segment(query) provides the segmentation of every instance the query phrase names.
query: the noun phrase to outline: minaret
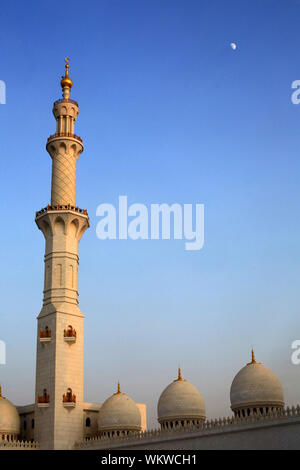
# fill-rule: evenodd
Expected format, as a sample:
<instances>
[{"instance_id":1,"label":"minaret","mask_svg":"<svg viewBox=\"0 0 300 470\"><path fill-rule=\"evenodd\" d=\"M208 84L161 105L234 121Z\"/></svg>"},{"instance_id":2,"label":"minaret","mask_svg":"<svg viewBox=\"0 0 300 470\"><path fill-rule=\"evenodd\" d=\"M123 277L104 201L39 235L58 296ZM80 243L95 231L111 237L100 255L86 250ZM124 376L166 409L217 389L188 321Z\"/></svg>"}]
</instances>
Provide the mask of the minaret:
<instances>
[{"instance_id":1,"label":"minaret","mask_svg":"<svg viewBox=\"0 0 300 470\"><path fill-rule=\"evenodd\" d=\"M35 412L35 439L39 442L42 449L64 449L71 448L75 442L83 438L83 316L78 306L78 244L84 232L89 226L89 218L86 210L79 209L76 205L76 162L83 149L82 139L74 134L74 124L79 112L78 104L69 98L73 83L69 76L69 59L66 57L65 74L61 81L63 98L54 102L53 111L56 122L56 133L48 138L46 148L52 159L51 204L36 213L36 222L45 237L45 266L43 307L38 317L37 340L36 387Z\"/></svg>"}]
</instances>

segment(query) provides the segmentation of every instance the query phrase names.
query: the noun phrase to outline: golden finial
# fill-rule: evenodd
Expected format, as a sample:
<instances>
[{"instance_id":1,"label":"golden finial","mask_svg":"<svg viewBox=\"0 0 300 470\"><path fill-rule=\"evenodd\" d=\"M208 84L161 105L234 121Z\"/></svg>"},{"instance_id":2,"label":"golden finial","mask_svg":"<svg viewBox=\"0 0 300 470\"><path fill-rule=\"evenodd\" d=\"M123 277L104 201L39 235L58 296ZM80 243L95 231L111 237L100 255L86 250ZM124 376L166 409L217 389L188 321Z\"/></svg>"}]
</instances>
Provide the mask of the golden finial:
<instances>
[{"instance_id":1,"label":"golden finial","mask_svg":"<svg viewBox=\"0 0 300 470\"><path fill-rule=\"evenodd\" d=\"M65 62L66 62L65 66L66 70L66 76L68 76L68 72L70 59L67 57L65 57Z\"/></svg>"},{"instance_id":2,"label":"golden finial","mask_svg":"<svg viewBox=\"0 0 300 470\"><path fill-rule=\"evenodd\" d=\"M250 363L248 363L248 365L255 364L261 364L261 363L256 361L255 358L254 350L252 347L251 353L252 359Z\"/></svg>"},{"instance_id":3,"label":"golden finial","mask_svg":"<svg viewBox=\"0 0 300 470\"><path fill-rule=\"evenodd\" d=\"M120 383L118 380L118 385L116 394L121 394L122 393L120 389Z\"/></svg>"},{"instance_id":4,"label":"golden finial","mask_svg":"<svg viewBox=\"0 0 300 470\"><path fill-rule=\"evenodd\" d=\"M65 59L65 75L66 76L62 77L61 84L61 86L63 89L67 87L71 89L73 85L73 83L70 77L69 76L69 64L70 60L67 56Z\"/></svg>"},{"instance_id":5,"label":"golden finial","mask_svg":"<svg viewBox=\"0 0 300 470\"><path fill-rule=\"evenodd\" d=\"M178 367L178 378L174 381L184 381L186 380L182 378L181 369L182 368Z\"/></svg>"}]
</instances>

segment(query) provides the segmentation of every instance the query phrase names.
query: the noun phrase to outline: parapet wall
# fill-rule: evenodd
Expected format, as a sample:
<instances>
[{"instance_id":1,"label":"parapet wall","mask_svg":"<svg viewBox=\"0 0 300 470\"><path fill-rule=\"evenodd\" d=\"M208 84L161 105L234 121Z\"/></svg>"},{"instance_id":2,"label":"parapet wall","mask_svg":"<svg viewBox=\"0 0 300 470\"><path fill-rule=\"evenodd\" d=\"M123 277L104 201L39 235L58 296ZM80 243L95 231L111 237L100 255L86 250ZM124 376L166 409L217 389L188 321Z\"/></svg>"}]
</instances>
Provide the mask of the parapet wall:
<instances>
[{"instance_id":1,"label":"parapet wall","mask_svg":"<svg viewBox=\"0 0 300 470\"><path fill-rule=\"evenodd\" d=\"M0 441L0 450L38 450L40 447L38 442L22 441Z\"/></svg>"},{"instance_id":2,"label":"parapet wall","mask_svg":"<svg viewBox=\"0 0 300 470\"><path fill-rule=\"evenodd\" d=\"M300 405L296 407L288 408L259 416L255 415L243 418L231 417L207 421L200 427L178 427L170 431L157 429L157 430L143 432L134 436L122 436L110 438L99 437L84 441L76 445L77 449L114 449L169 450L204 450L237 449L241 450L252 449L300 449Z\"/></svg>"}]
</instances>

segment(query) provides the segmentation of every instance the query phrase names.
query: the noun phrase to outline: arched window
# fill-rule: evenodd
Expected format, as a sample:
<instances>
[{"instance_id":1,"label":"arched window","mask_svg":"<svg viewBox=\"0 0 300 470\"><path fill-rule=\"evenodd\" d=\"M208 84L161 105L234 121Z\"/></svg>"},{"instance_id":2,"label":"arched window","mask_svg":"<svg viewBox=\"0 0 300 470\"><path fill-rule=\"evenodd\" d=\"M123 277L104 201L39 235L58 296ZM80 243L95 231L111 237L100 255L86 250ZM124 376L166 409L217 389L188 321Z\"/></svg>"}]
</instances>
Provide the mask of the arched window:
<instances>
[{"instance_id":1,"label":"arched window","mask_svg":"<svg viewBox=\"0 0 300 470\"><path fill-rule=\"evenodd\" d=\"M76 331L70 324L64 331L64 337L67 338L76 338Z\"/></svg>"},{"instance_id":2,"label":"arched window","mask_svg":"<svg viewBox=\"0 0 300 470\"><path fill-rule=\"evenodd\" d=\"M86 418L86 427L90 427L91 425L91 420L88 416L88 418Z\"/></svg>"},{"instance_id":3,"label":"arched window","mask_svg":"<svg viewBox=\"0 0 300 470\"><path fill-rule=\"evenodd\" d=\"M35 423L34 419L32 419L31 424L31 428L34 429Z\"/></svg>"},{"instance_id":4,"label":"arched window","mask_svg":"<svg viewBox=\"0 0 300 470\"><path fill-rule=\"evenodd\" d=\"M23 427L24 430L28 429L27 428L27 424L26 420L24 420Z\"/></svg>"}]
</instances>

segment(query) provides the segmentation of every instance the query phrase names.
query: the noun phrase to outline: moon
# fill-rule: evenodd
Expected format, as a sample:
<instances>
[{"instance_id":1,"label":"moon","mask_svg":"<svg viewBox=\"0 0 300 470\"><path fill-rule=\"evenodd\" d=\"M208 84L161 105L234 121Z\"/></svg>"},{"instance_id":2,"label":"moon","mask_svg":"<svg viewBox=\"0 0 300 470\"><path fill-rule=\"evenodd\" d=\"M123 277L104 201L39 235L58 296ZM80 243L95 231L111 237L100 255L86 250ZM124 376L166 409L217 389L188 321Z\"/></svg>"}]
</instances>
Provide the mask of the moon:
<instances>
[{"instance_id":1,"label":"moon","mask_svg":"<svg viewBox=\"0 0 300 470\"><path fill-rule=\"evenodd\" d=\"M233 42L231 42L230 45L233 50L236 50L237 46L237 44Z\"/></svg>"}]
</instances>

